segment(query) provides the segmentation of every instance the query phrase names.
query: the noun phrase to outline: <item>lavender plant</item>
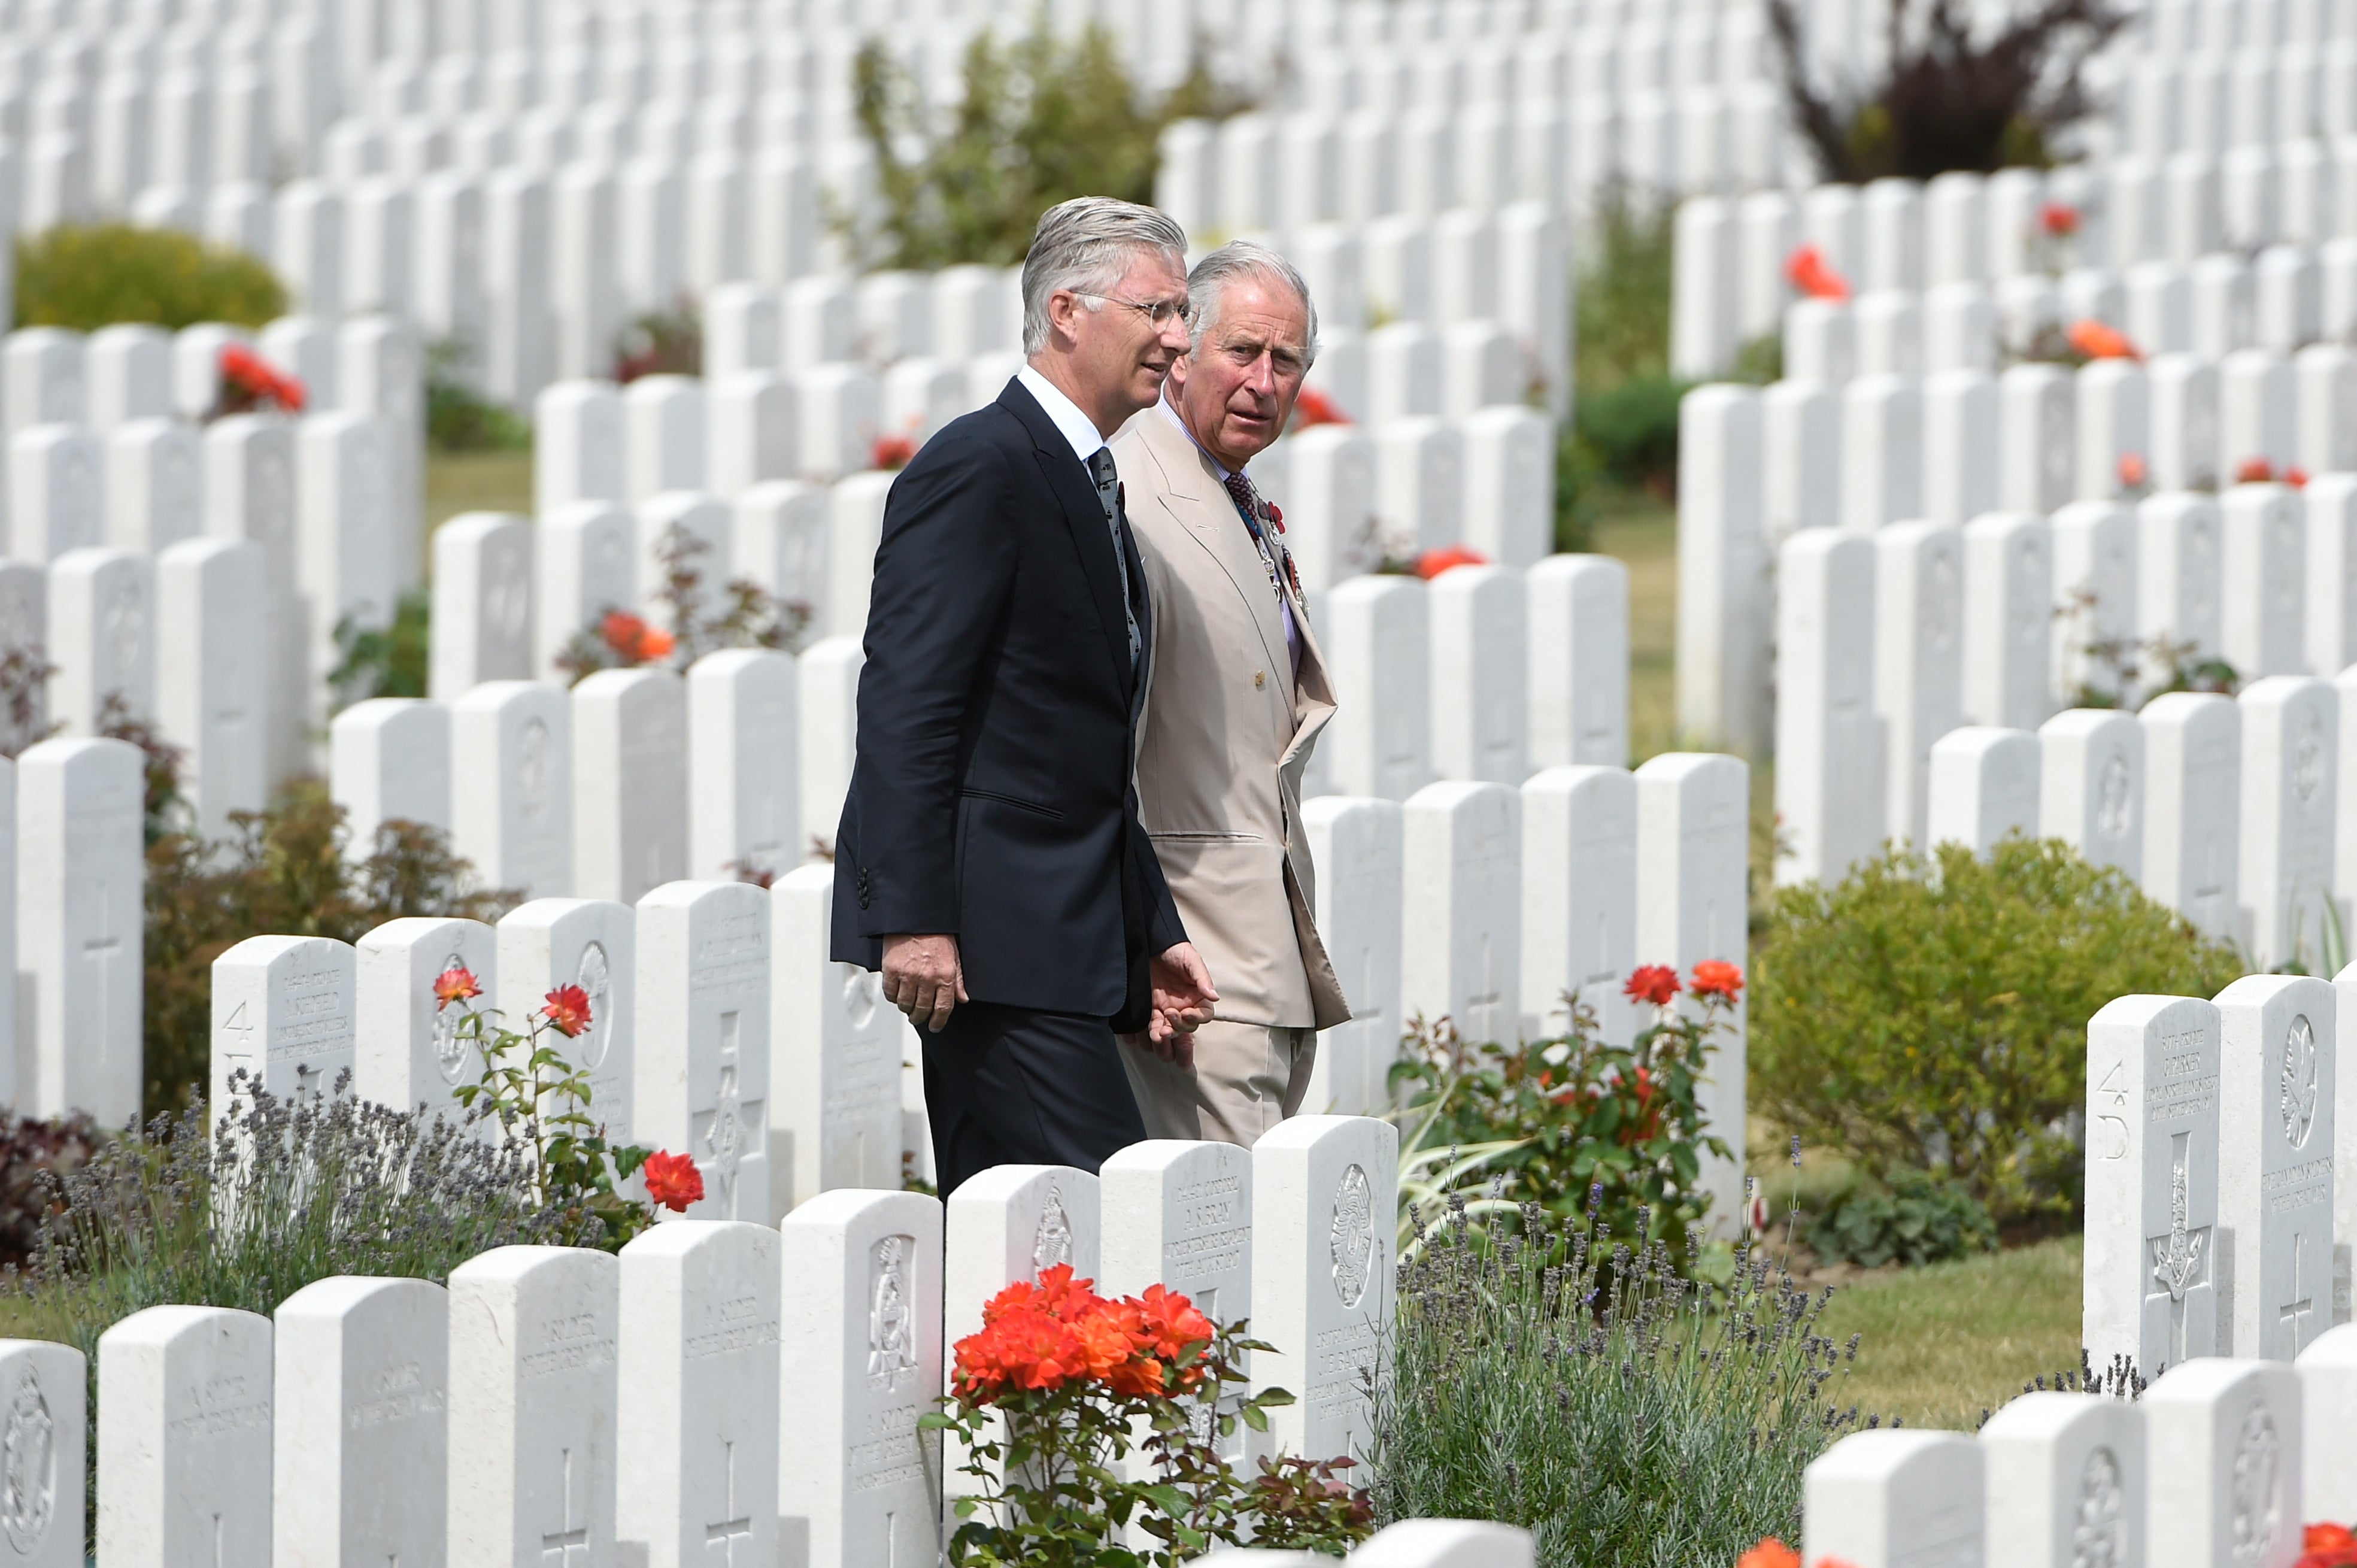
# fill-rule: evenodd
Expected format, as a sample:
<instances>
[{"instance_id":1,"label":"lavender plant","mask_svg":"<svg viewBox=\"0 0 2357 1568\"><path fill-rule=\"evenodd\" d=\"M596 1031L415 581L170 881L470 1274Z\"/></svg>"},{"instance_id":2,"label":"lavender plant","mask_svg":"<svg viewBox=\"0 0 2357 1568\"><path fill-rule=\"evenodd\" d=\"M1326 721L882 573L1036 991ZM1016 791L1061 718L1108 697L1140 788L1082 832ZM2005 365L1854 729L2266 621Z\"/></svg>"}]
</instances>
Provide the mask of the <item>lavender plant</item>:
<instances>
[{"instance_id":1,"label":"lavender plant","mask_svg":"<svg viewBox=\"0 0 2357 1568\"><path fill-rule=\"evenodd\" d=\"M1641 1208L1634 1233L1620 1238L1598 1219L1600 1192L1583 1220L1559 1221L1535 1202L1478 1220L1454 1197L1402 1269L1393 1362L1376 1391L1373 1496L1380 1522L1416 1517L1492 1518L1533 1530L1542 1564L1609 1563L1673 1568L1732 1560L1765 1535L1798 1540L1803 1469L1857 1417L1835 1406L1825 1388L1856 1360L1857 1338L1843 1348L1815 1331L1832 1291L1813 1296L1749 1242L1738 1249L1732 1283L1718 1287L1688 1277Z\"/></svg>"}]
</instances>

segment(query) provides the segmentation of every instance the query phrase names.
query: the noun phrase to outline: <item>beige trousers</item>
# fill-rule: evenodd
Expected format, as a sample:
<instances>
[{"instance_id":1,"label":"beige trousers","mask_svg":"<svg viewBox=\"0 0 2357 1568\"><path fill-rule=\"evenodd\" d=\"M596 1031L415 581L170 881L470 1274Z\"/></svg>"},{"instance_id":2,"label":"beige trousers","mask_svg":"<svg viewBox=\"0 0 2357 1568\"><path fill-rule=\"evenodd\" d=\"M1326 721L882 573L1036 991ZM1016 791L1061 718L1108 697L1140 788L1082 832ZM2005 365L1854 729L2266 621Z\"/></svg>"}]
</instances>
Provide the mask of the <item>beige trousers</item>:
<instances>
[{"instance_id":1,"label":"beige trousers","mask_svg":"<svg viewBox=\"0 0 2357 1568\"><path fill-rule=\"evenodd\" d=\"M1214 1019L1195 1031L1192 1067L1183 1069L1158 1058L1138 1035L1121 1037L1121 1055L1149 1138L1226 1142L1249 1147L1281 1121L1298 1113L1309 1082L1317 1047L1317 1033L1311 1028L1265 1026Z\"/></svg>"}]
</instances>

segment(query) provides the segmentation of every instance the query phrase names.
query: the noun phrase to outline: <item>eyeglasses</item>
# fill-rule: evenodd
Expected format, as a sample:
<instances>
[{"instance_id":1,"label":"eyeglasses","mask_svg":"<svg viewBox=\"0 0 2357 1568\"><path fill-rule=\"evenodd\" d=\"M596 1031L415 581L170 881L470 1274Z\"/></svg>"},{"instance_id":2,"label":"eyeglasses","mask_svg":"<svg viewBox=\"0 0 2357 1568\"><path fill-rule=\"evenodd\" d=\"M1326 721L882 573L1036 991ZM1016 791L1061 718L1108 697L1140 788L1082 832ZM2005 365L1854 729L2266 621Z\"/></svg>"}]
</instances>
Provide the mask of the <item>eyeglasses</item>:
<instances>
[{"instance_id":1,"label":"eyeglasses","mask_svg":"<svg viewBox=\"0 0 2357 1568\"><path fill-rule=\"evenodd\" d=\"M1071 291L1079 297L1117 304L1140 313L1157 328L1175 319L1182 325L1191 325L1194 312L1191 301L1183 297L1144 302L1084 291Z\"/></svg>"}]
</instances>

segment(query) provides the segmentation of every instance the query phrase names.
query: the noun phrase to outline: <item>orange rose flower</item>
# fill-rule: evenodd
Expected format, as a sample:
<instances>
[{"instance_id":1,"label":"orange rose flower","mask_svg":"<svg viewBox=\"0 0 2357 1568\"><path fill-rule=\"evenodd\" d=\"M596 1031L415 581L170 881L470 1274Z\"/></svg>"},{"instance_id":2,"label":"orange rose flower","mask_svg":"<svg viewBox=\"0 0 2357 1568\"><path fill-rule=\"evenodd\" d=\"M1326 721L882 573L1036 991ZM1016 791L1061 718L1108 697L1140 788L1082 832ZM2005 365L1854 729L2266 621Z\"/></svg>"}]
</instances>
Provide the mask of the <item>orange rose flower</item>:
<instances>
[{"instance_id":1,"label":"orange rose flower","mask_svg":"<svg viewBox=\"0 0 2357 1568\"><path fill-rule=\"evenodd\" d=\"M1455 545L1424 552L1416 557L1414 566L1415 575L1428 581L1457 566L1487 564L1487 557L1465 546Z\"/></svg>"},{"instance_id":2,"label":"orange rose flower","mask_svg":"<svg viewBox=\"0 0 2357 1568\"><path fill-rule=\"evenodd\" d=\"M433 993L436 999L438 1012L453 1003L462 1003L482 994L482 989L476 976L463 966L454 966L438 975L433 984Z\"/></svg>"},{"instance_id":3,"label":"orange rose flower","mask_svg":"<svg viewBox=\"0 0 2357 1568\"><path fill-rule=\"evenodd\" d=\"M2090 318L2072 323L2068 329L2067 339L2072 348L2091 360L2126 359L2139 360L2144 357L2129 338L2116 328L2100 321Z\"/></svg>"},{"instance_id":4,"label":"orange rose flower","mask_svg":"<svg viewBox=\"0 0 2357 1568\"><path fill-rule=\"evenodd\" d=\"M1676 969L1663 965L1644 965L1635 970L1624 986L1624 995L1634 1000L1648 1002L1657 1007L1666 1006L1673 1001L1682 988Z\"/></svg>"},{"instance_id":5,"label":"orange rose flower","mask_svg":"<svg viewBox=\"0 0 2357 1568\"><path fill-rule=\"evenodd\" d=\"M2040 210L2040 224L2045 233L2051 238L2067 238L2078 232L2081 221L2081 214L2077 209L2062 203L2048 202Z\"/></svg>"},{"instance_id":6,"label":"orange rose flower","mask_svg":"<svg viewBox=\"0 0 2357 1568\"><path fill-rule=\"evenodd\" d=\"M695 1162L688 1155L659 1152L649 1156L642 1169L648 1194L654 1202L675 1212L683 1212L705 1197L705 1184Z\"/></svg>"},{"instance_id":7,"label":"orange rose flower","mask_svg":"<svg viewBox=\"0 0 2357 1568\"><path fill-rule=\"evenodd\" d=\"M1813 244L1803 244L1791 253L1786 265L1787 276L1796 289L1808 297L1837 301L1848 300L1851 293L1850 285L1828 263L1821 251Z\"/></svg>"},{"instance_id":8,"label":"orange rose flower","mask_svg":"<svg viewBox=\"0 0 2357 1568\"><path fill-rule=\"evenodd\" d=\"M1770 1536L1762 1539L1750 1549L1738 1556L1736 1568L1801 1568L1801 1555L1777 1537Z\"/></svg>"},{"instance_id":9,"label":"orange rose flower","mask_svg":"<svg viewBox=\"0 0 2357 1568\"><path fill-rule=\"evenodd\" d=\"M2264 457L2251 457L2243 461L2236 469L2235 482L2241 484L2271 482L2276 478L2271 461Z\"/></svg>"},{"instance_id":10,"label":"orange rose flower","mask_svg":"<svg viewBox=\"0 0 2357 1568\"><path fill-rule=\"evenodd\" d=\"M587 995L579 985L563 985L546 993L542 1014L557 1031L570 1037L577 1036L588 1028L592 1022Z\"/></svg>"},{"instance_id":11,"label":"orange rose flower","mask_svg":"<svg viewBox=\"0 0 2357 1568\"><path fill-rule=\"evenodd\" d=\"M2282 482L2290 488L2303 490L2309 477L2304 469L2296 465L2286 468L2282 476Z\"/></svg>"},{"instance_id":12,"label":"orange rose flower","mask_svg":"<svg viewBox=\"0 0 2357 1568\"><path fill-rule=\"evenodd\" d=\"M2120 486L2130 490L2142 489L2147 482L2149 476L2148 467L2144 456L2136 453L2122 453L2117 459L2117 474Z\"/></svg>"},{"instance_id":13,"label":"orange rose flower","mask_svg":"<svg viewBox=\"0 0 2357 1568\"><path fill-rule=\"evenodd\" d=\"M1697 995L1722 995L1731 1002L1739 994L1744 983L1742 972L1736 964L1722 961L1703 961L1695 966L1691 990Z\"/></svg>"}]
</instances>

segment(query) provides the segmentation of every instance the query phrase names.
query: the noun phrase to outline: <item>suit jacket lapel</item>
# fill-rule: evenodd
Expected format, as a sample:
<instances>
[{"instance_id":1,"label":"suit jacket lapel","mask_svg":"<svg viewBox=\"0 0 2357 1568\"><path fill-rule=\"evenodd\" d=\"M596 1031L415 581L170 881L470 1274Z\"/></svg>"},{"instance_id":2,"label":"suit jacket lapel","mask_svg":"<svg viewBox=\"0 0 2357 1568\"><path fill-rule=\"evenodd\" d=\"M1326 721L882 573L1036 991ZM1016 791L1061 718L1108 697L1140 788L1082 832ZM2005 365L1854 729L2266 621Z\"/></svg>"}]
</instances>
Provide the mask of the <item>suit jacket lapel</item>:
<instances>
[{"instance_id":1,"label":"suit jacket lapel","mask_svg":"<svg viewBox=\"0 0 2357 1568\"><path fill-rule=\"evenodd\" d=\"M1134 698L1138 682L1130 660L1120 573L1126 572L1126 562L1117 561L1095 485L1059 429L1018 381L1011 381L997 401L1023 424L1033 438L1037 461L1064 515L1123 694ZM1133 595L1143 643L1148 619L1142 594ZM1137 668L1145 666L1143 645ZM1134 547L1122 553L1134 555Z\"/></svg>"},{"instance_id":2,"label":"suit jacket lapel","mask_svg":"<svg viewBox=\"0 0 2357 1568\"><path fill-rule=\"evenodd\" d=\"M1290 664L1275 596L1268 585L1267 573L1231 496L1200 448L1157 411L1141 419L1140 429L1157 462L1161 466L1168 489L1164 501L1218 565L1242 598L1259 634L1265 658L1289 679Z\"/></svg>"}]
</instances>

